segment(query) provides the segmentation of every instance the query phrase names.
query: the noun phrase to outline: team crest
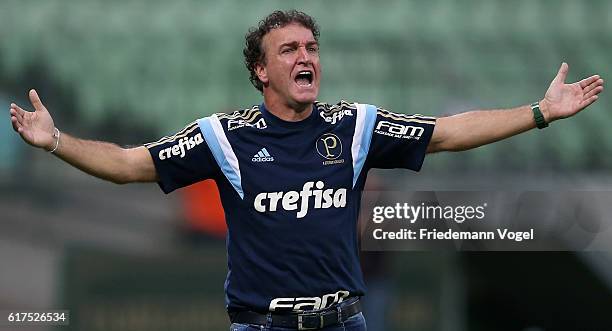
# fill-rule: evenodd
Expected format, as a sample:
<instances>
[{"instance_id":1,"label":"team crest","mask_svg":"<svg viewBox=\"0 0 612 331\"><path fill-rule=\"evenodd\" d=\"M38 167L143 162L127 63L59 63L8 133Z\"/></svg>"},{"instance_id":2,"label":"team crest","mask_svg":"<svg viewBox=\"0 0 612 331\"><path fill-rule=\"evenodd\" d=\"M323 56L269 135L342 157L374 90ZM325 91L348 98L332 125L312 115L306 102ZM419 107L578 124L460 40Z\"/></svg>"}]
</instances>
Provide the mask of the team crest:
<instances>
[{"instance_id":1,"label":"team crest","mask_svg":"<svg viewBox=\"0 0 612 331\"><path fill-rule=\"evenodd\" d=\"M338 164L344 163L344 159L339 159L342 154L342 143L339 137L332 133L327 133L320 136L317 140L316 145L316 149L319 155L324 158L323 165L327 165Z\"/></svg>"}]
</instances>

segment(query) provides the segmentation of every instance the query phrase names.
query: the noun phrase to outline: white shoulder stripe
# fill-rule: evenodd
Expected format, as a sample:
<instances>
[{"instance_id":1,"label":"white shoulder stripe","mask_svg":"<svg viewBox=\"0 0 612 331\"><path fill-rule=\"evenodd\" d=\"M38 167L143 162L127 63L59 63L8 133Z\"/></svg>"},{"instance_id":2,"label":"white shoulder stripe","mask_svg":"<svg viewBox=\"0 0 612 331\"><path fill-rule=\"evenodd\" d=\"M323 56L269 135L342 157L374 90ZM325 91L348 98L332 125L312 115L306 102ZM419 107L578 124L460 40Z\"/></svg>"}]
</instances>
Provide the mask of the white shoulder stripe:
<instances>
[{"instance_id":1,"label":"white shoulder stripe","mask_svg":"<svg viewBox=\"0 0 612 331\"><path fill-rule=\"evenodd\" d=\"M222 126L216 114L211 116L198 120L198 124L211 151L216 161L223 173L242 199L244 198L244 194L241 183L241 175L238 160L226 136Z\"/></svg>"},{"instance_id":2,"label":"white shoulder stripe","mask_svg":"<svg viewBox=\"0 0 612 331\"><path fill-rule=\"evenodd\" d=\"M356 114L356 123L352 142L351 151L353 167L353 188L354 188L364 166L369 150L377 113L376 107L364 104L355 104L357 109Z\"/></svg>"}]
</instances>

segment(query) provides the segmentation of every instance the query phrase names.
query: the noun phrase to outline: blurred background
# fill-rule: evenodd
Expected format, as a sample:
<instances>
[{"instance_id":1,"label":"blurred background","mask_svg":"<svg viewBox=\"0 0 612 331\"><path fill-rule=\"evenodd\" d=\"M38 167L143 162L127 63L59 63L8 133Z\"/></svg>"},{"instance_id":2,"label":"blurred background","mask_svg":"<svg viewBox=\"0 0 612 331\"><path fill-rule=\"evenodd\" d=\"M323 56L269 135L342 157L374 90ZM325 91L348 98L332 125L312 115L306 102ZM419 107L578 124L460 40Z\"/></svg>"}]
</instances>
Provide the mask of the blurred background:
<instances>
[{"instance_id":1,"label":"blurred background","mask_svg":"<svg viewBox=\"0 0 612 331\"><path fill-rule=\"evenodd\" d=\"M0 0L0 103L8 111L10 101L30 108L26 91L36 88L61 130L85 138L110 141L122 145L140 145L178 130L196 118L261 103L261 96L250 84L241 53L247 29L275 9L300 9L316 17L321 28L322 89L319 100L334 103L341 99L375 104L393 111L441 116L473 109L514 107L540 100L563 60L571 65L568 80L575 81L595 73L612 78L609 56L612 49L612 2L607 0L553 0L311 1L236 1ZM223 281L227 270L223 218L213 184L205 182L165 196L156 185L114 185L82 174L47 153L28 147L11 129L8 113L0 126L0 309L71 309L71 330L227 330L229 325L224 309ZM369 330L612 330L612 252L363 252L364 272L370 289L366 301ZM612 130L607 131L612 119L610 90L603 93L597 103L570 120L555 122L545 130L535 130L502 142L467 152L429 155L420 174L403 171L371 171L371 181L376 190L414 191L459 190L536 191L609 191L612 186ZM599 203L599 226L610 226L612 198Z\"/></svg>"}]
</instances>

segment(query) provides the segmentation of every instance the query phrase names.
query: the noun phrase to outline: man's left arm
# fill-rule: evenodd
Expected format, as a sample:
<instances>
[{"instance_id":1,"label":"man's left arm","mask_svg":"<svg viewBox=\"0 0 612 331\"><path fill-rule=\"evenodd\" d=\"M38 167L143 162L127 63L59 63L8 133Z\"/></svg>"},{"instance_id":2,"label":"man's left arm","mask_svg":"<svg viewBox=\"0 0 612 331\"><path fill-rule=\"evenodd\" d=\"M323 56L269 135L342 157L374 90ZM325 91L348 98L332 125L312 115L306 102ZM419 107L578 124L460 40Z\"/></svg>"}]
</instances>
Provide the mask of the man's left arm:
<instances>
[{"instance_id":1,"label":"man's left arm","mask_svg":"<svg viewBox=\"0 0 612 331\"><path fill-rule=\"evenodd\" d=\"M510 109L472 111L447 117L442 117L437 119L433 134L427 149L428 153L443 151L463 151L501 140L529 130L536 127L536 122L530 105ZM571 84L566 84L565 79L569 69L567 63L562 63L557 75L551 83L544 97L538 104L546 122L547 123L572 116L579 112L597 100L598 96L604 89L602 80L598 74Z\"/></svg>"}]
</instances>

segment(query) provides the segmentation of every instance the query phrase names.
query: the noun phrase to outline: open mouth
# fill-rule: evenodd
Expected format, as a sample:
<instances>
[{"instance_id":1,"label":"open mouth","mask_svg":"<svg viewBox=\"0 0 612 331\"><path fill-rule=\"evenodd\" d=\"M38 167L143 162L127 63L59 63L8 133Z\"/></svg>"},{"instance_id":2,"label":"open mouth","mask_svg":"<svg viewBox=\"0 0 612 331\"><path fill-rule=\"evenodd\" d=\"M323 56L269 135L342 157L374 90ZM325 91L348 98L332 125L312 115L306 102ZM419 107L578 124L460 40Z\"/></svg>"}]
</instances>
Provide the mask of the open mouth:
<instances>
[{"instance_id":1,"label":"open mouth","mask_svg":"<svg viewBox=\"0 0 612 331\"><path fill-rule=\"evenodd\" d=\"M308 87L312 85L313 79L313 72L308 70L303 70L299 72L298 73L295 78L295 81L298 86Z\"/></svg>"}]
</instances>

